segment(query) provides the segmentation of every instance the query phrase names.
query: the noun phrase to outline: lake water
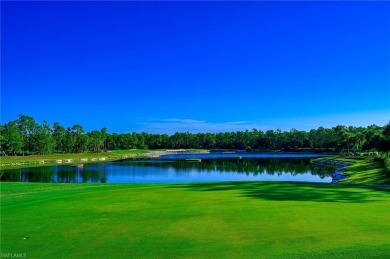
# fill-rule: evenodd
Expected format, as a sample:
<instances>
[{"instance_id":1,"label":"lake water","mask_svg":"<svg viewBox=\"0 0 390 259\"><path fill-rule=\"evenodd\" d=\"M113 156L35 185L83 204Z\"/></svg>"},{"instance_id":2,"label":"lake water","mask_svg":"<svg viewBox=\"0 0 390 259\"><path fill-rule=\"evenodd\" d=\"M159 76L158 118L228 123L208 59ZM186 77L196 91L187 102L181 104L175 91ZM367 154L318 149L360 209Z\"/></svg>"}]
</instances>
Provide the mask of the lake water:
<instances>
[{"instance_id":1,"label":"lake water","mask_svg":"<svg viewBox=\"0 0 390 259\"><path fill-rule=\"evenodd\" d=\"M220 154L196 154L166 155L157 159L140 161L134 160L125 160L113 162L86 164L81 167L74 167L67 165L6 170L1 171L1 181L41 182L62 183L172 183L218 181L258 180L263 181L295 181L318 182L331 182L333 169L321 167L310 163L310 159L320 156L315 154L269 153ZM190 158L197 158L203 161L185 161Z\"/></svg>"}]
</instances>

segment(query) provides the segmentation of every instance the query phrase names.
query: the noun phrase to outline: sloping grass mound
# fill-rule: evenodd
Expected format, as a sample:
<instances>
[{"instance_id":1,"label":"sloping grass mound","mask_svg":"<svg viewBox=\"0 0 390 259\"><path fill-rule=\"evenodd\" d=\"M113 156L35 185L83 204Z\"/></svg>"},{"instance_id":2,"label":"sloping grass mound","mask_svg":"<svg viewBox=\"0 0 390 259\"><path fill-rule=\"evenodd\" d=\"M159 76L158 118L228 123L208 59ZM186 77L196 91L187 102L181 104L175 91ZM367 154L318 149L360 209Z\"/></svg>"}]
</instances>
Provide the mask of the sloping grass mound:
<instances>
[{"instance_id":1,"label":"sloping grass mound","mask_svg":"<svg viewBox=\"0 0 390 259\"><path fill-rule=\"evenodd\" d=\"M388 173L383 159L362 159L353 161L350 165L345 168L345 173L349 176L341 181L341 183L348 183L371 184L386 184L390 183L390 176Z\"/></svg>"},{"instance_id":2,"label":"sloping grass mound","mask_svg":"<svg viewBox=\"0 0 390 259\"><path fill-rule=\"evenodd\" d=\"M384 159L382 158L353 157L325 157L312 160L313 162L318 163L330 161L336 161L347 164L343 169L347 177L339 181L341 183L356 184L390 184L389 158Z\"/></svg>"}]
</instances>

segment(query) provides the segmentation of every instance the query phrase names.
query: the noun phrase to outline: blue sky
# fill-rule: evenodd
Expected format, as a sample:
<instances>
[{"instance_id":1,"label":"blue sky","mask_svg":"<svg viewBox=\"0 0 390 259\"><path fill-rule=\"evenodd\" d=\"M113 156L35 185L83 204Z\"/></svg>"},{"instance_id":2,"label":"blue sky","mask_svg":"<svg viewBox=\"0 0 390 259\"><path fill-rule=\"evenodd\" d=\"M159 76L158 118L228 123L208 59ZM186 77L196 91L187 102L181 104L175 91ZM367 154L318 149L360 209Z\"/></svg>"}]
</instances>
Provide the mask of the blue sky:
<instances>
[{"instance_id":1,"label":"blue sky","mask_svg":"<svg viewBox=\"0 0 390 259\"><path fill-rule=\"evenodd\" d=\"M386 124L390 118L390 3L384 2L52 2L1 2L1 123L16 119L19 114L31 115L39 122L46 120L50 123L59 122L66 127L81 123L87 131L106 127L112 132L144 131L154 133L235 131L256 128L260 130L277 129L288 130L292 128L307 130L321 126L331 127L339 124L361 126Z\"/></svg>"}]
</instances>

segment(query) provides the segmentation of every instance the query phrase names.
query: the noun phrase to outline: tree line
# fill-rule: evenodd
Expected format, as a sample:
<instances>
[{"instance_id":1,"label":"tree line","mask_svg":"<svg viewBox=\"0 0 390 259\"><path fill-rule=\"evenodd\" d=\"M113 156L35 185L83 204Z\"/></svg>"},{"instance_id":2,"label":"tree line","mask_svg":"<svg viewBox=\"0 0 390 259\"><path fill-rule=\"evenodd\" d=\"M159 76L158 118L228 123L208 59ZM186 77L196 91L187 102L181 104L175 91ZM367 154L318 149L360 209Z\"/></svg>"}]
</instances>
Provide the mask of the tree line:
<instances>
[{"instance_id":1,"label":"tree line","mask_svg":"<svg viewBox=\"0 0 390 259\"><path fill-rule=\"evenodd\" d=\"M138 133L108 133L107 128L85 132L82 125L77 124L70 127L64 127L57 122L50 126L45 120L39 125L32 116L19 115L17 119L4 124L0 124L0 150L3 155L19 155L65 153L101 152L109 150L134 149L170 149L189 148L212 149L236 149L249 151L254 150L267 149L291 151L305 149L316 151L328 151L354 153L362 151L379 151L387 156L390 148L390 123L384 126L373 125L366 127L359 127L339 125L331 128L321 127L307 131L292 129L290 131L274 130L263 131L255 129L243 131L211 133L200 133L178 132L171 135L165 134L152 134L144 132Z\"/></svg>"}]
</instances>

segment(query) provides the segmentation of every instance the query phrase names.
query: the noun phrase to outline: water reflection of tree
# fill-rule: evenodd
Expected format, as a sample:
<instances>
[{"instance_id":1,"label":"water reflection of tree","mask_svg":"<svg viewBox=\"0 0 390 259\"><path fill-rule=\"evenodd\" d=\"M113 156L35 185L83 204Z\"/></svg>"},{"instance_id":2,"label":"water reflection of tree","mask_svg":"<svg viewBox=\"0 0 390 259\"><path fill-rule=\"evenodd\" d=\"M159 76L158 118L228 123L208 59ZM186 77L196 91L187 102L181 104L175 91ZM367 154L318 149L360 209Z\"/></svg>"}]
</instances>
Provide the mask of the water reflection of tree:
<instances>
[{"instance_id":1,"label":"water reflection of tree","mask_svg":"<svg viewBox=\"0 0 390 259\"><path fill-rule=\"evenodd\" d=\"M318 175L323 178L332 174L333 170L328 168L324 168L311 164L309 159L295 158L287 158L279 159L243 159L242 160L236 159L206 159L201 162L193 162L182 160L175 160L170 163L164 162L137 162L136 165L139 166L165 168L171 168L185 172L194 171L200 171L224 173L231 173L231 172L249 175L261 175L259 174L281 175L287 173L294 175L310 173L313 175Z\"/></svg>"},{"instance_id":2,"label":"water reflection of tree","mask_svg":"<svg viewBox=\"0 0 390 259\"><path fill-rule=\"evenodd\" d=\"M31 168L19 169L7 170L2 172L1 181L26 182L44 182L48 183L52 182L57 183L77 183L81 182L85 183L90 182L105 183L107 178L105 170L91 170L74 167L66 166L55 166L51 167L45 167Z\"/></svg>"},{"instance_id":3,"label":"water reflection of tree","mask_svg":"<svg viewBox=\"0 0 390 259\"><path fill-rule=\"evenodd\" d=\"M83 169L85 170L82 170L82 176L83 182L104 183L106 183L107 175L107 171L105 170Z\"/></svg>"},{"instance_id":4,"label":"water reflection of tree","mask_svg":"<svg viewBox=\"0 0 390 259\"><path fill-rule=\"evenodd\" d=\"M56 182L61 183L76 183L81 182L80 177L78 177L78 171L76 168L66 167L59 167L56 176Z\"/></svg>"},{"instance_id":5,"label":"water reflection of tree","mask_svg":"<svg viewBox=\"0 0 390 259\"><path fill-rule=\"evenodd\" d=\"M52 181L53 173L53 169L50 167L43 167L41 168L31 168L17 169L7 170L3 172L2 173L1 181L20 182L50 182Z\"/></svg>"},{"instance_id":6,"label":"water reflection of tree","mask_svg":"<svg viewBox=\"0 0 390 259\"><path fill-rule=\"evenodd\" d=\"M52 182L53 176L53 171L52 167L42 167L38 168L29 168L23 169L21 176L21 181L26 182L43 182L48 183Z\"/></svg>"},{"instance_id":7,"label":"water reflection of tree","mask_svg":"<svg viewBox=\"0 0 390 259\"><path fill-rule=\"evenodd\" d=\"M12 169L14 170L1 171L0 174L0 181L5 182L20 182L22 178L22 169Z\"/></svg>"},{"instance_id":8,"label":"water reflection of tree","mask_svg":"<svg viewBox=\"0 0 390 259\"><path fill-rule=\"evenodd\" d=\"M104 170L85 169L73 167L69 167L67 168L61 168L61 170L58 170L57 175L57 181L63 183L86 183L90 182L97 183L102 183L106 182L106 171Z\"/></svg>"}]
</instances>

